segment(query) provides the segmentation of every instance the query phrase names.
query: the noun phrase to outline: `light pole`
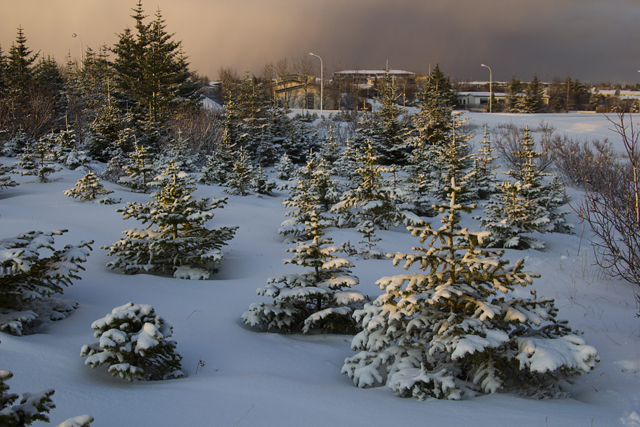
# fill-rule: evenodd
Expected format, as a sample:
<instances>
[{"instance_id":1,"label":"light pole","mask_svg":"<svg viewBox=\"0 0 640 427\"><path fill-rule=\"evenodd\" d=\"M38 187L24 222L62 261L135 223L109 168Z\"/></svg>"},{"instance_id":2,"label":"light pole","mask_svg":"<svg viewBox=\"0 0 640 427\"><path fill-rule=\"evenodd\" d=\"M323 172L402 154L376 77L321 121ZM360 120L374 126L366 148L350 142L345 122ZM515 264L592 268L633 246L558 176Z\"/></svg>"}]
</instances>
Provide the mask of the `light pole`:
<instances>
[{"instance_id":1,"label":"light pole","mask_svg":"<svg viewBox=\"0 0 640 427\"><path fill-rule=\"evenodd\" d=\"M84 61L84 55L83 44L81 38L75 33L71 34L72 38L76 38L76 37L80 40L81 46L81 56L82 64Z\"/></svg>"},{"instance_id":2,"label":"light pole","mask_svg":"<svg viewBox=\"0 0 640 427\"><path fill-rule=\"evenodd\" d=\"M490 75L490 94L489 101L490 115L492 112L492 71L490 67L484 64L481 64L481 66L489 69Z\"/></svg>"},{"instance_id":3,"label":"light pole","mask_svg":"<svg viewBox=\"0 0 640 427\"><path fill-rule=\"evenodd\" d=\"M320 59L321 65L321 106L321 118L323 115L323 61L321 57L320 56L313 53L308 53L312 56L318 57Z\"/></svg>"}]
</instances>

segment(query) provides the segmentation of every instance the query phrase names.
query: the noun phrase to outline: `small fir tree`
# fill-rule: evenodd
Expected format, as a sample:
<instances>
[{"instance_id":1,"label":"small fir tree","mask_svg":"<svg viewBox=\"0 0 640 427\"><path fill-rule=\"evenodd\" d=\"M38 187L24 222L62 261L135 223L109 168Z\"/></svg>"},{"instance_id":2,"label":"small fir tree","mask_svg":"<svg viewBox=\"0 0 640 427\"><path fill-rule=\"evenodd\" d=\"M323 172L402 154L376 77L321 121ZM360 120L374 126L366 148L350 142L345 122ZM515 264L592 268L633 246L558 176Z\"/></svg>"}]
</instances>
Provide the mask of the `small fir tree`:
<instances>
[{"instance_id":1,"label":"small fir tree","mask_svg":"<svg viewBox=\"0 0 640 427\"><path fill-rule=\"evenodd\" d=\"M10 388L5 382L12 378L13 374L8 371L0 371L0 425L8 427L22 427L29 426L35 421L49 422L49 418L47 414L56 407L51 397L55 393L53 389L47 389L39 391L35 393L24 393L18 405L13 405L18 399L18 395L9 392ZM54 427L89 427L94 420L90 415L82 415L63 421Z\"/></svg>"},{"instance_id":2,"label":"small fir tree","mask_svg":"<svg viewBox=\"0 0 640 427\"><path fill-rule=\"evenodd\" d=\"M499 157L491 155L493 151L491 142L488 138L487 127L485 124L484 132L484 136L477 154L472 156L474 162L472 171L473 175L470 184L477 194L477 198L485 200L497 191L495 168L496 170L500 166L492 164Z\"/></svg>"},{"instance_id":3,"label":"small fir tree","mask_svg":"<svg viewBox=\"0 0 640 427\"><path fill-rule=\"evenodd\" d=\"M253 175L251 179L251 188L258 194L271 196L273 191L276 187L276 182L269 180L267 175L259 164L255 169Z\"/></svg>"},{"instance_id":4,"label":"small fir tree","mask_svg":"<svg viewBox=\"0 0 640 427\"><path fill-rule=\"evenodd\" d=\"M63 288L72 284L73 280L80 280L79 272L85 269L80 265L86 261L93 241L84 241L77 245L67 245L62 249L55 249L53 237L63 235L67 230L47 232L36 231L20 234L16 237L0 239L0 248L3 254L2 267L0 274L0 313L6 315L0 326L0 331L21 335L26 328L47 320L44 316L50 314L52 319L68 317L63 314L75 308L67 305L62 312L55 313L61 306L51 305L51 313L42 313L42 318L31 309L33 304L47 299L55 294L62 294Z\"/></svg>"},{"instance_id":5,"label":"small fir tree","mask_svg":"<svg viewBox=\"0 0 640 427\"><path fill-rule=\"evenodd\" d=\"M175 165L170 164L165 171L153 180L159 190L152 194L150 202L143 204L129 202L125 208L117 211L123 214L124 219L133 218L149 224L145 230L136 228L124 231L125 236L111 246L101 247L109 251L108 255L117 258L106 265L113 269L117 268L128 274L134 274L140 272L155 272L171 274L176 278L191 279L208 279L222 259L221 247L234 236L237 227L222 227L218 229L208 229L204 224L215 216L211 211L226 204L226 199L206 199L194 200L191 195L196 188L193 180L185 172L180 172Z\"/></svg>"},{"instance_id":6,"label":"small fir tree","mask_svg":"<svg viewBox=\"0 0 640 427\"><path fill-rule=\"evenodd\" d=\"M291 208L286 214L289 218L282 223L278 233L286 236L285 243L291 243L301 240L307 240L311 238L305 231L307 230L306 224L310 219L312 212L316 212L322 222L331 224L328 214L330 207L339 200L338 183L329 176L326 162L320 161L314 156L310 156L307 164L296 171L296 185L290 189L289 194L283 202L284 206Z\"/></svg>"},{"instance_id":7,"label":"small fir tree","mask_svg":"<svg viewBox=\"0 0 640 427\"><path fill-rule=\"evenodd\" d=\"M104 364L110 365L108 370L110 374L131 382L135 379L142 380L163 380L184 377L181 367L182 358L176 351L176 342L168 339L172 336L173 327L160 316L156 314L152 306L144 304L136 304L130 302L122 306L114 308L110 314L92 323L91 327L95 330L94 335L99 341L83 346L81 350L81 356L86 357L85 365L95 368Z\"/></svg>"},{"instance_id":8,"label":"small fir tree","mask_svg":"<svg viewBox=\"0 0 640 427\"><path fill-rule=\"evenodd\" d=\"M28 426L36 421L49 422L49 418L47 414L56 407L51 397L54 393L53 389L42 390L35 393L24 393L19 405L12 405L20 396L9 392L10 387L5 382L12 378L13 374L8 371L0 371L0 425L10 427L19 427Z\"/></svg>"},{"instance_id":9,"label":"small fir tree","mask_svg":"<svg viewBox=\"0 0 640 427\"><path fill-rule=\"evenodd\" d=\"M119 183L131 189L132 191L146 193L149 189L148 184L157 173L155 166L154 168L153 156L143 144L136 144L135 148L135 152L128 154L131 162L123 167L123 169L127 176L120 179Z\"/></svg>"},{"instance_id":10,"label":"small fir tree","mask_svg":"<svg viewBox=\"0 0 640 427\"><path fill-rule=\"evenodd\" d=\"M532 297L517 297L509 294L517 287L530 285L535 274L525 272L523 259L510 268L501 251L479 249L478 245L489 232L472 233L460 225L459 212L470 212L473 205L459 204L457 195L464 190L453 179L451 184L450 203L435 207L443 213L441 228L435 229L428 225L409 228L413 236L419 236L421 243L429 240L429 248L416 247L417 253L396 253L393 260L394 266L404 262L405 271L417 264L421 271L382 278L376 282L385 293L353 315L364 329L352 340L352 348L360 352L346 360L342 370L361 388L385 383L401 397L460 399L480 393L493 393L499 390L514 391L529 395L556 396L560 380L592 370L598 358L596 350L571 331L565 322L556 320L557 312L553 299Z\"/></svg>"},{"instance_id":11,"label":"small fir tree","mask_svg":"<svg viewBox=\"0 0 640 427\"><path fill-rule=\"evenodd\" d=\"M283 180L289 180L297 169L291 160L288 155L284 154L280 159L278 163L273 167L277 172L276 178Z\"/></svg>"},{"instance_id":12,"label":"small fir tree","mask_svg":"<svg viewBox=\"0 0 640 427\"><path fill-rule=\"evenodd\" d=\"M241 147L236 154L233 165L233 169L231 173L228 177L227 186L230 188L223 190L227 193L232 195L245 196L249 195L252 185L251 181L254 176L254 170L250 160L246 155L243 147Z\"/></svg>"},{"instance_id":13,"label":"small fir tree","mask_svg":"<svg viewBox=\"0 0 640 427\"><path fill-rule=\"evenodd\" d=\"M358 242L364 245L359 248L358 254L362 256L365 259L381 259L385 256L379 249L375 249L376 245L381 239L375 236L376 226L371 220L364 220L356 228L357 231L362 234L363 240Z\"/></svg>"},{"instance_id":14,"label":"small fir tree","mask_svg":"<svg viewBox=\"0 0 640 427\"><path fill-rule=\"evenodd\" d=\"M291 259L285 259L284 263L311 268L303 273L282 275L268 279L268 286L257 289L257 294L273 299L273 303L254 303L242 316L244 323L256 327L264 326L268 330L274 330L284 333L299 332L308 333L315 330L332 333L353 333L355 324L351 315L353 311L365 298L360 292L350 289L358 283L358 279L350 275L350 269L353 265L347 260L334 255L340 248L333 245L332 239L324 237L324 230L327 226L316 212L312 212L306 224L307 228L306 232L310 237L310 241L300 242L286 251L294 254Z\"/></svg>"},{"instance_id":15,"label":"small fir tree","mask_svg":"<svg viewBox=\"0 0 640 427\"><path fill-rule=\"evenodd\" d=\"M210 155L206 157L206 162L201 171L202 173L199 179L200 183L226 185L229 178L232 173L237 153L236 148L236 144L232 142L229 137L229 133L225 132L221 143Z\"/></svg>"},{"instance_id":16,"label":"small fir tree","mask_svg":"<svg viewBox=\"0 0 640 427\"><path fill-rule=\"evenodd\" d=\"M0 166L0 189L3 189L17 186L19 184L18 183L12 180L10 175L6 175L9 173L13 170L13 166Z\"/></svg>"},{"instance_id":17,"label":"small fir tree","mask_svg":"<svg viewBox=\"0 0 640 427\"><path fill-rule=\"evenodd\" d=\"M380 228L387 229L391 226L397 226L403 222L412 223L414 216L398 209L392 197L382 173L387 170L377 163L377 157L374 153L372 146L368 143L363 153L356 158L357 166L354 172L360 184L357 188L345 192L342 196L340 202L336 203L330 210L337 215L336 222L339 227L353 227L365 220L370 220Z\"/></svg>"},{"instance_id":18,"label":"small fir tree","mask_svg":"<svg viewBox=\"0 0 640 427\"><path fill-rule=\"evenodd\" d=\"M553 232L572 233L573 226L565 221L568 213L557 208L566 202L562 185L558 179L554 179L549 185L544 185L542 178L549 175L542 172L537 166L535 159L541 155L534 150L535 144L527 127L524 137L520 141L520 148L514 154L519 161L517 167L506 172L516 182L504 182L499 186L500 192L496 197L485 204L485 212L483 217L475 217L481 221L481 226L492 232L492 236L485 243L490 247L504 247L516 249L544 249L544 241L524 234L536 232L542 233Z\"/></svg>"},{"instance_id":19,"label":"small fir tree","mask_svg":"<svg viewBox=\"0 0 640 427\"><path fill-rule=\"evenodd\" d=\"M63 192L66 196L78 199L82 201L91 201L96 199L101 196L113 193L113 191L104 189L98 177L93 172L89 172L77 182L75 187L69 190ZM113 204L114 200L109 198L103 198L101 202L109 204Z\"/></svg>"}]
</instances>

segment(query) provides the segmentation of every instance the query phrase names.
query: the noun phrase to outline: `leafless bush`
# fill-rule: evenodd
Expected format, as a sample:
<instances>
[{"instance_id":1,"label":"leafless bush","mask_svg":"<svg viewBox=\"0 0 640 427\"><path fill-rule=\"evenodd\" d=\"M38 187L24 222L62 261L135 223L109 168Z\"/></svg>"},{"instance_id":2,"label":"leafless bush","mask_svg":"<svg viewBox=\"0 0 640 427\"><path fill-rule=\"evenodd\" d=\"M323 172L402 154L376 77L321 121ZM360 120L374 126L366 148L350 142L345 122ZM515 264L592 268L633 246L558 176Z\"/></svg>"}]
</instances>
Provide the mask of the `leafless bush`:
<instances>
[{"instance_id":1,"label":"leafless bush","mask_svg":"<svg viewBox=\"0 0 640 427\"><path fill-rule=\"evenodd\" d=\"M501 126L498 131L494 133L494 146L496 151L503 159L508 167L515 169L519 169L522 160L515 155L520 149L520 143L525 133L525 129L519 128L516 125L510 124ZM540 171L544 171L553 163L552 148L551 142L556 130L545 122L540 122L539 127L535 129L530 129L531 133L540 133L541 135L537 143L536 151L540 153L540 157L536 160L537 166Z\"/></svg>"},{"instance_id":2,"label":"leafless bush","mask_svg":"<svg viewBox=\"0 0 640 427\"><path fill-rule=\"evenodd\" d=\"M219 114L214 111L203 108L195 111L188 109L177 114L171 124L171 130L174 135L180 134L181 138L188 141L188 145L192 154L210 154L222 139L222 129Z\"/></svg>"},{"instance_id":3,"label":"leafless bush","mask_svg":"<svg viewBox=\"0 0 640 427\"><path fill-rule=\"evenodd\" d=\"M584 189L589 185L593 191L600 192L599 187L606 183L605 176L610 174L602 171L607 171L617 168L614 164L616 161L611 142L606 139L604 141L594 140L581 142L567 136L554 135L551 141L551 147L555 161L555 165L558 169L570 183Z\"/></svg>"},{"instance_id":4,"label":"leafless bush","mask_svg":"<svg viewBox=\"0 0 640 427\"><path fill-rule=\"evenodd\" d=\"M625 151L623 159L618 160L610 156L605 160L591 166L592 174L589 181L585 181L586 192L583 202L577 206L576 211L580 218L591 226L596 238L593 242L597 262L610 276L622 278L634 284L640 284L640 168L639 144L640 134L634 127L632 120L626 125L624 114L619 114L617 121L610 120L614 127L614 131L621 136Z\"/></svg>"}]
</instances>

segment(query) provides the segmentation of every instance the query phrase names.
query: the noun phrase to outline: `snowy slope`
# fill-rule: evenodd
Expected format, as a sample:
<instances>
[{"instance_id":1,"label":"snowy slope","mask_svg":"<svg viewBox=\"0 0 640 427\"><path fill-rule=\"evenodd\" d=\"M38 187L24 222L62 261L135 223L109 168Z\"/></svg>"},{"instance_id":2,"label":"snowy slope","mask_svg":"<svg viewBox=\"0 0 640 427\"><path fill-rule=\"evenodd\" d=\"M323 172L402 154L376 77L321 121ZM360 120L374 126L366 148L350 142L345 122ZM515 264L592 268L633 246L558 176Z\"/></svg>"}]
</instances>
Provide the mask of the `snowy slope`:
<instances>
[{"instance_id":1,"label":"snowy slope","mask_svg":"<svg viewBox=\"0 0 640 427\"><path fill-rule=\"evenodd\" d=\"M640 319L635 317L634 285L607 279L591 264L593 257L588 241L590 231L576 223L576 235L544 235L547 251L507 251L508 259L526 258L526 269L543 275L533 283L539 294L556 298L560 313L574 329L583 330L586 341L598 349L601 361L593 372L577 379L570 399L538 401L509 394L490 395L461 402L402 400L385 387L362 390L353 386L351 380L340 372L344 359L354 354L350 347L351 336L283 335L250 331L239 318L252 302L262 301L255 289L265 285L268 277L290 272L296 268L282 263L287 248L277 230L287 210L282 206L283 192L271 198L229 196L228 203L209 224L213 227L240 225L235 238L223 250L225 256L219 272L210 281L185 281L143 274L126 276L105 268L109 259L99 246L112 244L122 236L121 231L141 225L133 220L124 221L114 206L78 202L63 195L84 173L65 170L54 175L55 182L40 184L31 177L14 177L21 185L0 191L0 238L32 230L70 229L68 233L56 239L56 247L89 239L96 240L82 280L66 290L62 298L78 302L80 308L67 319L48 325L35 335L16 337L0 333L0 368L15 373L8 384L14 394L54 387L56 408L49 414L53 423L84 413L94 415L94 426L317 426L462 425L487 426L640 426ZM94 341L91 323L126 302L152 305L172 325L187 377L179 380L130 383L111 377L105 370L88 368L80 356L81 346ZM549 115L471 114L471 123L492 128L504 122L537 127L542 119L561 132L583 139L606 138L617 141L605 116L592 114ZM364 260L353 257L353 273L360 278L359 290L374 297L381 292L373 283L381 277L402 272L388 260ZM420 242L403 229L378 232L379 247L387 252L408 251ZM132 193L113 183L102 183L123 201L147 202L149 195ZM337 244L349 240L355 245L361 237L355 230L331 230L329 234ZM227 197L218 186L200 186L195 197ZM581 197L573 190L573 201ZM201 360L205 366L195 371ZM470 228L478 225L471 219Z\"/></svg>"}]
</instances>

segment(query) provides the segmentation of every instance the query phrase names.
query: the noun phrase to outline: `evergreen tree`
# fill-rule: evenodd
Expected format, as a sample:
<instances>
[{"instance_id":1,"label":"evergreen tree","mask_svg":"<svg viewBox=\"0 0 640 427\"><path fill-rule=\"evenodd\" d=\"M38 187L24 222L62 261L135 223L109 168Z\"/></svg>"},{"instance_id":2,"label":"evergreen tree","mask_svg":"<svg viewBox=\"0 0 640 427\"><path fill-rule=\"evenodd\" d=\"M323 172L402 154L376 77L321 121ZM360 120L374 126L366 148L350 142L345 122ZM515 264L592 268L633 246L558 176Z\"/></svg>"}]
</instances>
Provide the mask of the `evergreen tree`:
<instances>
[{"instance_id":1,"label":"evergreen tree","mask_svg":"<svg viewBox=\"0 0 640 427\"><path fill-rule=\"evenodd\" d=\"M13 377L12 373L8 371L0 371L0 425L10 427L20 427L29 426L35 421L49 422L49 418L46 414L56 407L51 397L54 393L53 389L42 390L35 393L24 393L19 405L11 405L18 399L18 395L9 392L10 387L5 382Z\"/></svg>"},{"instance_id":2,"label":"evergreen tree","mask_svg":"<svg viewBox=\"0 0 640 427\"><path fill-rule=\"evenodd\" d=\"M119 183L129 188L135 192L141 192L145 193L149 190L148 185L157 172L154 166L153 158L152 154L148 152L145 146L141 144L136 144L134 153L130 153L129 156L131 163L124 166L123 169L128 176L120 178Z\"/></svg>"},{"instance_id":3,"label":"evergreen tree","mask_svg":"<svg viewBox=\"0 0 640 427\"><path fill-rule=\"evenodd\" d=\"M526 113L539 113L543 111L544 105L543 96L544 98L544 89L536 73L533 78L533 79L526 88L524 101L523 102L522 111Z\"/></svg>"},{"instance_id":4,"label":"evergreen tree","mask_svg":"<svg viewBox=\"0 0 640 427\"><path fill-rule=\"evenodd\" d=\"M94 335L100 341L83 346L81 350L81 356L86 357L85 364L94 368L105 364L109 365L108 370L110 374L131 382L135 379L144 380L163 380L184 377L181 367L182 357L176 353L176 342L168 339L172 336L173 327L157 314L152 306L144 304L135 304L130 302L122 306L114 308L110 314L92 323L91 327L95 330Z\"/></svg>"},{"instance_id":5,"label":"evergreen tree","mask_svg":"<svg viewBox=\"0 0 640 427\"><path fill-rule=\"evenodd\" d=\"M141 136L145 135L145 143L150 146L159 147L155 139L157 129L163 129L173 113L184 107L195 107L198 96L197 86L189 80L193 73L189 71L186 59L181 50L181 42L173 40L173 35L166 32L166 24L159 9L150 23L144 23L146 16L139 0L134 9L135 31L127 28L119 35L119 40L112 50L115 55L113 66L116 73L115 81L118 103L122 111L132 111L134 126Z\"/></svg>"},{"instance_id":6,"label":"evergreen tree","mask_svg":"<svg viewBox=\"0 0 640 427\"><path fill-rule=\"evenodd\" d=\"M507 112L518 113L522 112L523 107L522 104L523 103L522 96L522 84L518 78L517 80L514 74L511 80L507 86L506 102L505 111Z\"/></svg>"},{"instance_id":7,"label":"evergreen tree","mask_svg":"<svg viewBox=\"0 0 640 427\"><path fill-rule=\"evenodd\" d=\"M421 87L418 98L418 112L412 117L415 127L414 150L425 146L438 146L442 145L451 138L453 127L457 125L454 120L453 107L455 104L455 94L453 94L449 80L445 78L437 65L436 67Z\"/></svg>"},{"instance_id":8,"label":"evergreen tree","mask_svg":"<svg viewBox=\"0 0 640 427\"><path fill-rule=\"evenodd\" d=\"M386 165L395 164L401 165L406 164L406 156L409 150L406 140L410 130L406 123L401 122L401 116L405 113L405 109L398 105L400 96L393 84L392 76L387 72L380 90L378 100L381 104L375 114L379 122L378 133L379 131L379 139L371 141L381 163Z\"/></svg>"},{"instance_id":9,"label":"evergreen tree","mask_svg":"<svg viewBox=\"0 0 640 427\"><path fill-rule=\"evenodd\" d=\"M363 153L356 158L357 164L354 172L358 177L359 187L346 191L342 196L340 201L332 207L330 211L337 214L336 221L338 226L357 226L361 221L369 220L382 229L387 229L391 226L397 226L404 222L410 225L413 217L399 210L395 204L383 175L386 169L379 165L372 147L368 145Z\"/></svg>"},{"instance_id":10,"label":"evergreen tree","mask_svg":"<svg viewBox=\"0 0 640 427\"><path fill-rule=\"evenodd\" d=\"M232 172L229 176L226 184L230 188L223 190L227 193L233 195L245 196L250 194L251 185L251 181L254 175L253 167L249 158L245 154L243 147L240 147L236 154Z\"/></svg>"},{"instance_id":11,"label":"evergreen tree","mask_svg":"<svg viewBox=\"0 0 640 427\"><path fill-rule=\"evenodd\" d=\"M283 205L291 209L285 214L290 218L282 223L278 232L286 237L285 242L292 242L311 239L306 224L311 218L311 214L315 213L323 224L327 225L331 223L328 214L330 207L339 200L338 183L332 179L328 171L328 165L314 156L309 156L306 166L302 167L296 171L295 176L296 185L290 188L288 197L283 201Z\"/></svg>"},{"instance_id":12,"label":"evergreen tree","mask_svg":"<svg viewBox=\"0 0 640 427\"><path fill-rule=\"evenodd\" d=\"M596 350L571 331L566 322L556 321L557 310L551 298L519 297L509 295L516 287L530 285L535 274L525 272L523 259L510 268L501 251L479 249L478 245L489 233L473 233L461 227L459 211L470 213L471 207L459 203L457 195L463 190L453 179L451 185L450 202L436 207L443 213L441 228L435 229L428 225L409 228L413 236L419 236L421 244L429 239L429 248L416 247L417 253L398 252L393 258L394 266L404 262L405 271L418 264L420 271L382 278L376 282L385 293L353 314L364 330L352 340L352 348L360 353L346 359L342 370L361 388L385 383L401 397L459 399L481 393L491 393L501 390L514 391L529 395L548 396L557 394L557 381L592 370L598 358Z\"/></svg>"},{"instance_id":13,"label":"evergreen tree","mask_svg":"<svg viewBox=\"0 0 640 427\"><path fill-rule=\"evenodd\" d=\"M77 182L74 188L69 190L65 190L64 193L66 196L86 201L94 200L100 196L101 196L113 193L113 191L104 189L97 176L93 172L89 172Z\"/></svg>"},{"instance_id":14,"label":"evergreen tree","mask_svg":"<svg viewBox=\"0 0 640 427\"><path fill-rule=\"evenodd\" d=\"M280 159L280 161L276 164L274 168L277 172L277 178L283 180L289 180L292 176L296 169L295 165L293 163L289 157L285 153Z\"/></svg>"},{"instance_id":15,"label":"evergreen tree","mask_svg":"<svg viewBox=\"0 0 640 427\"><path fill-rule=\"evenodd\" d=\"M80 264L85 262L89 254L93 241L84 241L77 245L67 245L62 249L55 249L54 244L54 237L64 234L67 230L47 232L34 231L21 234L13 238L7 238L0 240L0 248L4 254L0 279L0 313L5 314L4 322L0 324L0 331L8 332L17 335L21 335L24 328L36 324L38 316L32 312L26 317L13 318L11 312L27 312L31 307L32 303L44 300L55 294L62 294L63 288L72 284L73 280L79 280L79 272L84 269ZM63 318L67 316L58 316Z\"/></svg>"},{"instance_id":16,"label":"evergreen tree","mask_svg":"<svg viewBox=\"0 0 640 427\"><path fill-rule=\"evenodd\" d=\"M17 36L8 53L4 78L9 91L14 119L19 119L16 114L26 114L29 90L35 78L34 64L40 53L34 54L26 45L27 40L25 35L21 26L17 29Z\"/></svg>"},{"instance_id":17,"label":"evergreen tree","mask_svg":"<svg viewBox=\"0 0 640 427\"><path fill-rule=\"evenodd\" d=\"M272 195L272 191L276 188L276 183L268 179L267 175L259 164L253 171L253 175L251 179L251 188L257 193L263 195Z\"/></svg>"},{"instance_id":18,"label":"evergreen tree","mask_svg":"<svg viewBox=\"0 0 640 427\"><path fill-rule=\"evenodd\" d=\"M104 104L95 109L95 119L90 123L86 144L86 148L90 156L99 161L110 161L110 156L119 138L119 134L123 127L128 127L132 124L120 117L120 113L115 104L115 100L109 94Z\"/></svg>"},{"instance_id":19,"label":"evergreen tree","mask_svg":"<svg viewBox=\"0 0 640 427\"><path fill-rule=\"evenodd\" d=\"M497 193L496 180L496 174L494 170L500 167L493 164L498 157L492 155L493 151L491 142L488 138L487 126L485 125L483 140L481 142L481 146L478 150L478 154L473 155L473 175L469 184L477 194L477 198L482 199L486 199L491 195Z\"/></svg>"},{"instance_id":20,"label":"evergreen tree","mask_svg":"<svg viewBox=\"0 0 640 427\"><path fill-rule=\"evenodd\" d=\"M268 279L268 285L257 290L257 294L273 299L273 303L253 303L242 316L244 323L254 327L263 325L268 330L274 330L284 333L299 332L308 333L318 329L326 333L355 333L352 311L366 299L360 292L350 289L358 283L358 279L350 275L350 269L354 266L348 261L333 254L341 249L333 245L332 239L324 237L324 230L327 226L317 213L311 212L306 231L311 240L304 242L298 242L295 248L291 248L286 251L294 254L291 259L285 259L284 263L311 268L303 273L282 275Z\"/></svg>"},{"instance_id":21,"label":"evergreen tree","mask_svg":"<svg viewBox=\"0 0 640 427\"><path fill-rule=\"evenodd\" d=\"M516 182L503 182L500 186L500 193L495 200L489 201L485 206L485 215L479 218L483 227L492 232L492 236L486 240L486 244L491 247L505 247L517 249L544 249L544 242L538 239L524 234L535 232L543 233L550 232L572 232L572 225L568 224L565 219L568 212L559 211L558 207L565 202L560 182L556 180L552 181L551 185L544 185L542 178L549 175L540 171L534 159L541 155L535 151L535 144L527 127L524 136L520 141L520 149L513 154L519 161L516 168L507 172Z\"/></svg>"},{"instance_id":22,"label":"evergreen tree","mask_svg":"<svg viewBox=\"0 0 640 427\"><path fill-rule=\"evenodd\" d=\"M111 246L105 247L115 259L106 265L111 269L117 268L128 274L134 274L140 272L155 272L171 274L176 278L191 279L208 279L222 259L221 247L234 236L237 227L222 227L218 229L205 228L205 223L215 216L211 211L226 204L226 199L207 199L193 200L191 194L196 189L194 181L171 163L164 172L156 177L153 181L158 190L151 195L151 201L143 204L129 202L124 209L119 209L125 219L133 218L149 224L144 230L136 228L124 231L125 236Z\"/></svg>"},{"instance_id":23,"label":"evergreen tree","mask_svg":"<svg viewBox=\"0 0 640 427\"><path fill-rule=\"evenodd\" d=\"M14 187L18 185L18 183L12 180L10 176L6 175L12 171L12 167L10 166L0 166L0 189L6 189L4 188Z\"/></svg>"},{"instance_id":24,"label":"evergreen tree","mask_svg":"<svg viewBox=\"0 0 640 427\"><path fill-rule=\"evenodd\" d=\"M356 228L357 231L362 234L364 240L357 242L363 244L363 246L359 248L358 253L360 255L365 259L381 259L385 256L380 250L374 249L376 245L381 239L375 236L376 226L371 220L364 220Z\"/></svg>"},{"instance_id":25,"label":"evergreen tree","mask_svg":"<svg viewBox=\"0 0 640 427\"><path fill-rule=\"evenodd\" d=\"M214 150L211 154L206 157L206 162L201 171L200 182L226 185L233 171L236 155L236 144L232 142L230 132L225 132L221 143Z\"/></svg>"},{"instance_id":26,"label":"evergreen tree","mask_svg":"<svg viewBox=\"0 0 640 427\"><path fill-rule=\"evenodd\" d=\"M454 178L459 182L466 181L469 170L472 164L471 154L467 142L473 135L460 135L456 133L456 129L467 120L458 120L457 115L453 115L452 120L451 131L440 147L435 148L431 175L430 192L433 196L441 201L445 201L449 196L451 179ZM464 194L458 194L459 199L465 203L475 198L474 192L466 186L463 186Z\"/></svg>"}]
</instances>

